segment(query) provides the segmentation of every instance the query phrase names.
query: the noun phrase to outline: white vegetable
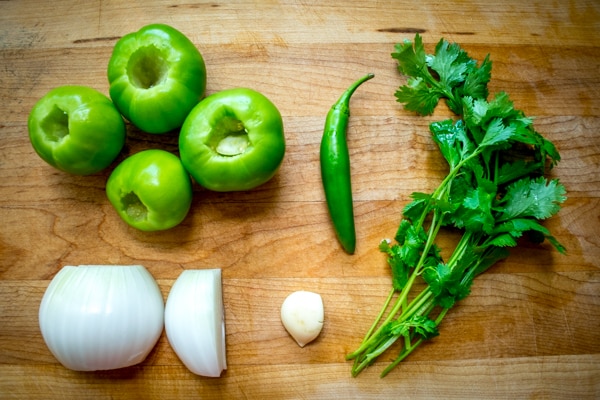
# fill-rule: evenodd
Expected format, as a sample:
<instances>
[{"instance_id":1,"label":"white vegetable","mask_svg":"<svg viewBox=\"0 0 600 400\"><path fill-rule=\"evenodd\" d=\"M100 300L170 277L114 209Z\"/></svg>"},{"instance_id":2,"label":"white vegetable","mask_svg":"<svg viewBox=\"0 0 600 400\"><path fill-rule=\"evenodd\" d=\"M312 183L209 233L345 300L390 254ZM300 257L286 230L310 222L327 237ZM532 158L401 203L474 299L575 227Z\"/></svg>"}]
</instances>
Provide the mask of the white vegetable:
<instances>
[{"instance_id":1,"label":"white vegetable","mask_svg":"<svg viewBox=\"0 0 600 400\"><path fill-rule=\"evenodd\" d=\"M79 371L109 370L131 366L143 361L152 349L162 333L164 316L164 304L162 295L156 281L144 267L139 265L129 266L84 265L78 266L64 266L50 283L42 299L39 311L39 322L42 335L50 351L65 367Z\"/></svg>"},{"instance_id":2,"label":"white vegetable","mask_svg":"<svg viewBox=\"0 0 600 400\"><path fill-rule=\"evenodd\" d=\"M173 349L183 363L189 370L198 375L210 377L219 377L226 366L225 326L222 295L221 276L221 269L209 269L205 270L184 270L173 285L167 299L165 311L165 327L167 338Z\"/></svg>"},{"instance_id":3,"label":"white vegetable","mask_svg":"<svg viewBox=\"0 0 600 400\"><path fill-rule=\"evenodd\" d=\"M298 291L289 295L284 301L281 308L281 319L285 328L296 341L301 348L315 339L320 333L323 325L324 317L324 311L322 299L320 295L316 293L305 291Z\"/></svg>"}]
</instances>

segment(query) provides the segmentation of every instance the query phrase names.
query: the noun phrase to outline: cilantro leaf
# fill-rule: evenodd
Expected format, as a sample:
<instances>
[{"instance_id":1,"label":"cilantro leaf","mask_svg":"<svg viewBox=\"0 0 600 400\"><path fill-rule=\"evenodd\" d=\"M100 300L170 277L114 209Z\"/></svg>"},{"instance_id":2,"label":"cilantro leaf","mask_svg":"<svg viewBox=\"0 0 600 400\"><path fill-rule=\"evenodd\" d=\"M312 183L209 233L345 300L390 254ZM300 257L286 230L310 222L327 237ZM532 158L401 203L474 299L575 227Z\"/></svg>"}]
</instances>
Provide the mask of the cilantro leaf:
<instances>
[{"instance_id":1,"label":"cilantro leaf","mask_svg":"<svg viewBox=\"0 0 600 400\"><path fill-rule=\"evenodd\" d=\"M484 99L479 99L468 96L463 99L464 118L467 128L472 135L476 143L481 146L504 145L501 147L505 148L508 140L513 138L517 130L515 125L515 121L520 121L521 115L519 112L514 110L512 102L505 93L501 92L494 97L490 102Z\"/></svg>"},{"instance_id":2,"label":"cilantro leaf","mask_svg":"<svg viewBox=\"0 0 600 400\"><path fill-rule=\"evenodd\" d=\"M554 236L550 235L544 235L544 239L548 240L549 243L561 253L564 254L568 251L566 249Z\"/></svg>"},{"instance_id":3,"label":"cilantro leaf","mask_svg":"<svg viewBox=\"0 0 600 400\"><path fill-rule=\"evenodd\" d=\"M488 54L482 62L480 67L473 67L467 75L463 87L456 90L460 98L468 96L472 98L477 98L486 99L488 96L488 84L491 78L492 63L490 59Z\"/></svg>"},{"instance_id":4,"label":"cilantro leaf","mask_svg":"<svg viewBox=\"0 0 600 400\"><path fill-rule=\"evenodd\" d=\"M427 316L418 315L414 315L407 320L391 322L388 328L391 334L397 336L403 336L409 338L410 336L411 329L424 339L429 339L439 335L436 323Z\"/></svg>"},{"instance_id":5,"label":"cilantro leaf","mask_svg":"<svg viewBox=\"0 0 600 400\"><path fill-rule=\"evenodd\" d=\"M414 45L406 39L403 44L396 44L396 52L392 53L392 57L396 59L398 63L398 70L403 74L409 77L407 84L401 87L396 91L395 95L398 101L405 104L405 109L416 112L422 115L427 115L431 114L438 103L443 94L434 78L429 71L427 63L425 50L420 35L416 34Z\"/></svg>"},{"instance_id":6,"label":"cilantro leaf","mask_svg":"<svg viewBox=\"0 0 600 400\"><path fill-rule=\"evenodd\" d=\"M443 121L431 123L429 127L432 134L432 137L438 146L442 154L449 164L451 169L456 168L460 162L472 154L475 148L475 145L468 136L463 121L459 120L455 122L449 119Z\"/></svg>"},{"instance_id":7,"label":"cilantro leaf","mask_svg":"<svg viewBox=\"0 0 600 400\"><path fill-rule=\"evenodd\" d=\"M503 185L511 182L517 180L522 177L533 174L539 171L543 166L542 162L528 161L522 159L518 159L513 162L506 162L500 165L495 175L494 181L499 185Z\"/></svg>"},{"instance_id":8,"label":"cilantro leaf","mask_svg":"<svg viewBox=\"0 0 600 400\"><path fill-rule=\"evenodd\" d=\"M556 179L547 181L544 177L532 178L527 177L519 180L509 185L505 195L496 205L496 209L500 212L500 216L497 221L502 222L517 218L530 217L540 219L545 219L550 217L558 212L562 203L566 200L566 190L562 184Z\"/></svg>"},{"instance_id":9,"label":"cilantro leaf","mask_svg":"<svg viewBox=\"0 0 600 400\"><path fill-rule=\"evenodd\" d=\"M515 247L517 244L516 238L510 233L503 233L495 236L487 241L486 244L487 246L506 247Z\"/></svg>"},{"instance_id":10,"label":"cilantro leaf","mask_svg":"<svg viewBox=\"0 0 600 400\"><path fill-rule=\"evenodd\" d=\"M418 192L415 192L410 195L414 200L409 203L403 208L402 213L404 218L413 221L417 221L422 214L425 210L431 199L431 196L427 194Z\"/></svg>"},{"instance_id":11,"label":"cilantro leaf","mask_svg":"<svg viewBox=\"0 0 600 400\"><path fill-rule=\"evenodd\" d=\"M425 281L429 286L433 294L437 304L444 308L450 308L456 303L458 293L464 293L461 286L461 281L462 275L460 270L451 268L452 267L445 263L440 263L433 267L426 268L423 273L423 277Z\"/></svg>"},{"instance_id":12,"label":"cilantro leaf","mask_svg":"<svg viewBox=\"0 0 600 400\"><path fill-rule=\"evenodd\" d=\"M519 237L525 232L533 230L548 235L549 233L548 229L541 225L540 223L533 219L521 218L515 218L497 225L494 229L492 233L494 234L503 233L510 233L514 237Z\"/></svg>"},{"instance_id":13,"label":"cilantro leaf","mask_svg":"<svg viewBox=\"0 0 600 400\"><path fill-rule=\"evenodd\" d=\"M492 119L487 127L486 132L480 144L481 147L500 146L505 147L509 146L508 141L513 138L516 132L516 128L513 124L504 125L504 121L499 118Z\"/></svg>"},{"instance_id":14,"label":"cilantro leaf","mask_svg":"<svg viewBox=\"0 0 600 400\"><path fill-rule=\"evenodd\" d=\"M428 115L432 114L439 101L441 94L437 91L429 86L421 79L411 79L406 86L399 88L395 93L398 102L404 103L404 108L410 111L413 111L423 115Z\"/></svg>"},{"instance_id":15,"label":"cilantro leaf","mask_svg":"<svg viewBox=\"0 0 600 400\"><path fill-rule=\"evenodd\" d=\"M515 218L499 224L494 229L493 234L498 235L488 242L491 245L501 246L503 241L505 241L506 245L510 245L510 239L504 238L507 234L516 239L527 233L529 233L532 241L540 243L546 238L560 253L565 253L566 249L550 234L549 230L534 219L522 218ZM512 245L512 246L516 246L516 240Z\"/></svg>"},{"instance_id":16,"label":"cilantro leaf","mask_svg":"<svg viewBox=\"0 0 600 400\"><path fill-rule=\"evenodd\" d=\"M431 319L425 316L415 315L408 322L413 326L416 333L425 339L430 339L434 337L439 335L436 323Z\"/></svg>"},{"instance_id":17,"label":"cilantro leaf","mask_svg":"<svg viewBox=\"0 0 600 400\"><path fill-rule=\"evenodd\" d=\"M417 264L425 248L426 236L422 228L419 231L409 220L403 219L394 238L398 243L391 246L387 241L382 241L378 248L389 256L387 260L392 272L393 287L397 290L401 290L407 283L411 271Z\"/></svg>"},{"instance_id":18,"label":"cilantro leaf","mask_svg":"<svg viewBox=\"0 0 600 400\"><path fill-rule=\"evenodd\" d=\"M437 44L435 50L435 54L427 57L426 58L428 66L438 74L440 83L443 87L452 88L465 81L467 73L476 62L468 57L468 55L461 49L459 45L455 43L451 44L442 39Z\"/></svg>"},{"instance_id":19,"label":"cilantro leaf","mask_svg":"<svg viewBox=\"0 0 600 400\"><path fill-rule=\"evenodd\" d=\"M404 108L422 115L428 115L432 114L440 99L445 98L450 109L458 115L462 114L462 97L468 95L474 98L486 98L488 93L487 85L491 75L491 63L487 56L481 66L477 67L477 61L473 59L456 43L450 43L442 39L436 45L434 54L427 54L420 35L416 34L414 43L406 40L401 44L396 44L392 58L397 60L399 72L408 77L406 84L400 87L395 94L397 101L404 104Z\"/></svg>"},{"instance_id":20,"label":"cilantro leaf","mask_svg":"<svg viewBox=\"0 0 600 400\"><path fill-rule=\"evenodd\" d=\"M495 190L480 186L471 191L464 201L462 212L455 216L455 222L458 227L463 227L468 231L474 231L478 232L482 231L487 233L491 232L495 223L495 220L492 214L492 201L495 196Z\"/></svg>"},{"instance_id":21,"label":"cilantro leaf","mask_svg":"<svg viewBox=\"0 0 600 400\"><path fill-rule=\"evenodd\" d=\"M401 73L410 77L419 78L423 78L431 84L434 80L427 68L425 49L420 35L416 34L413 45L412 41L406 40L401 44L396 44L395 48L396 52L392 53L392 58L396 59L398 63L398 68Z\"/></svg>"},{"instance_id":22,"label":"cilantro leaf","mask_svg":"<svg viewBox=\"0 0 600 400\"><path fill-rule=\"evenodd\" d=\"M388 263L391 269L392 275L392 285L395 290L401 291L404 287L408 281L411 269L411 265L406 263L401 252L402 247L396 244L396 245L391 246L388 252Z\"/></svg>"},{"instance_id":23,"label":"cilantro leaf","mask_svg":"<svg viewBox=\"0 0 600 400\"><path fill-rule=\"evenodd\" d=\"M464 191L463 197L452 201L460 200L461 203L454 212L449 215L449 220L458 228L463 228L468 231L473 232L481 232L490 233L495 225L495 218L493 214L493 206L497 193L497 185L493 182L483 177L483 169L479 167L471 170L475 179L475 184Z\"/></svg>"}]
</instances>

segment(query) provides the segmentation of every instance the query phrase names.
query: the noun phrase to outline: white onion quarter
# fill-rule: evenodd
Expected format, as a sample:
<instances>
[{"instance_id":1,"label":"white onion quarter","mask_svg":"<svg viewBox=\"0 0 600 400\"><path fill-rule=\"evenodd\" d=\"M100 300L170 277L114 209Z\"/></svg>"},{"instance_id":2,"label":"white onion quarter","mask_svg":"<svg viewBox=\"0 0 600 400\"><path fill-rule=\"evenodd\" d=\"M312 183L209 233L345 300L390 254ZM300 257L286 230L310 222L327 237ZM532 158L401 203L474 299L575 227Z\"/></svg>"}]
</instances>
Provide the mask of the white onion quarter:
<instances>
[{"instance_id":1,"label":"white onion quarter","mask_svg":"<svg viewBox=\"0 0 600 400\"><path fill-rule=\"evenodd\" d=\"M80 371L108 370L131 366L143 361L155 345L162 333L164 317L164 302L160 289L151 274L142 266L84 265L63 267L50 283L42 299L39 311L39 323L43 338L51 352L61 364L70 369Z\"/></svg>"},{"instance_id":2,"label":"white onion quarter","mask_svg":"<svg viewBox=\"0 0 600 400\"><path fill-rule=\"evenodd\" d=\"M221 269L207 269L203 270L184 270L174 283L168 296L165 309L165 329L168 341L179 358L188 369L197 375L209 377L219 377L226 366L225 326L222 293L221 274Z\"/></svg>"}]
</instances>

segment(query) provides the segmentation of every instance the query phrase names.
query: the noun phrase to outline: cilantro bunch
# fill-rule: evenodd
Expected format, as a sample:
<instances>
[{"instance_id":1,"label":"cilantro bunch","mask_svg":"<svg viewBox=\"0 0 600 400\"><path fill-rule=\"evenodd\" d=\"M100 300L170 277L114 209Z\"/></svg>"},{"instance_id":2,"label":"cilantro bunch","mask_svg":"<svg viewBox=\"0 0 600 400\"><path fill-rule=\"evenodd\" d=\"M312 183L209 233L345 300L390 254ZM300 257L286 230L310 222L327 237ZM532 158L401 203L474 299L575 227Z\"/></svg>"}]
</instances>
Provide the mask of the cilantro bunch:
<instances>
[{"instance_id":1,"label":"cilantro bunch","mask_svg":"<svg viewBox=\"0 0 600 400\"><path fill-rule=\"evenodd\" d=\"M474 278L508 255L508 248L516 246L524 235L539 244L545 240L563 254L565 249L540 222L557 213L566 198L566 189L557 179L548 180L543 175L560 161L560 155L554 145L535 131L532 120L516 109L506 93L502 92L489 99L488 88L492 65L488 55L480 65L457 45L440 40L433 54L426 54L421 38L417 33L414 42L406 41L397 45L392 57L397 60L399 72L408 77L407 83L396 92L397 101L404 104L404 108L425 116L431 114L442 98L458 117L429 124L431 135L449 166L449 173L432 193L413 193L411 202L405 206L394 241L382 241L379 247L386 255L392 274L392 288L381 311L359 347L346 358L354 360L352 375L357 375L397 341L401 341L400 350L394 361L382 371L382 378L424 341L438 335L438 327L449 309L469 295ZM442 228L458 230L463 234L448 258L444 260L435 239ZM412 290L418 278L426 284L423 290Z\"/></svg>"}]
</instances>

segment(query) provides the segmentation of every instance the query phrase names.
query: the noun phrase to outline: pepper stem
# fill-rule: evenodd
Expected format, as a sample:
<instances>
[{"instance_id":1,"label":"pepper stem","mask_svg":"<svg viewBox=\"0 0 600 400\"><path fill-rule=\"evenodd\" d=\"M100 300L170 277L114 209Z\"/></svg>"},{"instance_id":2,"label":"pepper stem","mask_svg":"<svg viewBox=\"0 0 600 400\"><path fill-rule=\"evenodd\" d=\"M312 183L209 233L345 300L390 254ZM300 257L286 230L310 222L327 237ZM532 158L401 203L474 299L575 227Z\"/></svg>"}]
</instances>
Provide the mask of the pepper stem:
<instances>
[{"instance_id":1,"label":"pepper stem","mask_svg":"<svg viewBox=\"0 0 600 400\"><path fill-rule=\"evenodd\" d=\"M344 106L348 106L350 101L351 97L357 88L363 83L373 78L375 74L369 73L356 81L343 93L333 107Z\"/></svg>"}]
</instances>

